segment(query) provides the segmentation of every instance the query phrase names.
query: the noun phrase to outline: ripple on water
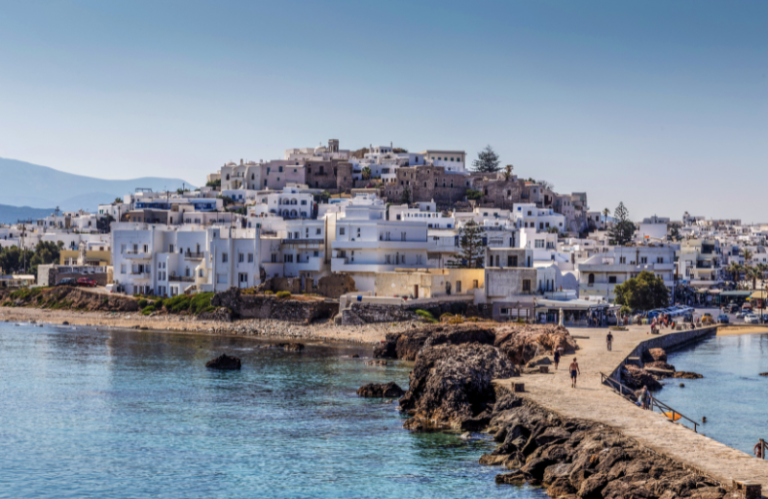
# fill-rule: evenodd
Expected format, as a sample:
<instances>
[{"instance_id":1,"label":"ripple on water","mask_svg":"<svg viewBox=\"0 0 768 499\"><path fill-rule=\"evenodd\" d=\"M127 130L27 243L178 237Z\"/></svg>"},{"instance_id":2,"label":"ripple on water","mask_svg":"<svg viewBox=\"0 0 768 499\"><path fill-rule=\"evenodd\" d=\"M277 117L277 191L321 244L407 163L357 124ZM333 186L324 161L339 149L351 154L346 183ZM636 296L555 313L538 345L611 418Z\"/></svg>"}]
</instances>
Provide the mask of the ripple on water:
<instances>
[{"instance_id":1,"label":"ripple on water","mask_svg":"<svg viewBox=\"0 0 768 499\"><path fill-rule=\"evenodd\" d=\"M488 498L501 497L544 498L543 490L495 485L493 478L501 470L477 465L478 457L495 446L487 437L465 441L452 434L412 434L402 429L403 417L392 403L357 398L355 390L364 383L393 381L406 386L410 365L399 363L375 370L346 355L371 353L357 346L310 345L301 355L262 347L250 340L79 328L75 331L62 327L0 324L0 361L4 367L0 393L0 451L4 457L0 477L3 494L12 497L152 497L388 498L413 497ZM243 369L236 372L209 371L202 365L221 351L231 351L243 359Z\"/></svg>"}]
</instances>

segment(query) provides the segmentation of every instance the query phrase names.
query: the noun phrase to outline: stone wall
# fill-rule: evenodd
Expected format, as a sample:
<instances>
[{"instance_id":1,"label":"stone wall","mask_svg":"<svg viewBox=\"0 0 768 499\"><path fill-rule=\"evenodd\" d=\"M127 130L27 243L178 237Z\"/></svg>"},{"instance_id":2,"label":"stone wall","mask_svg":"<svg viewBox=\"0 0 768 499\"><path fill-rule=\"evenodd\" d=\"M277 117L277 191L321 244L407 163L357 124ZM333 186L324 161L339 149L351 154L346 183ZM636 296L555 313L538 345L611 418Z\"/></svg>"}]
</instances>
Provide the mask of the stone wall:
<instances>
[{"instance_id":1,"label":"stone wall","mask_svg":"<svg viewBox=\"0 0 768 499\"><path fill-rule=\"evenodd\" d=\"M348 308L341 311L341 325L360 325L372 323L399 322L414 320L419 317L410 310L404 307L396 305L377 305L365 303L354 303Z\"/></svg>"},{"instance_id":2,"label":"stone wall","mask_svg":"<svg viewBox=\"0 0 768 499\"><path fill-rule=\"evenodd\" d=\"M352 177L352 164L346 161L334 160L321 161L315 160L310 160L305 163L306 183L310 188L344 192L351 189L354 181Z\"/></svg>"},{"instance_id":3,"label":"stone wall","mask_svg":"<svg viewBox=\"0 0 768 499\"><path fill-rule=\"evenodd\" d=\"M337 299L344 294L356 291L355 281L349 274L333 274L331 275L320 278L314 292L323 296Z\"/></svg>"},{"instance_id":4,"label":"stone wall","mask_svg":"<svg viewBox=\"0 0 768 499\"><path fill-rule=\"evenodd\" d=\"M444 167L424 165L409 167L401 167L396 170L397 179L395 183L384 184L384 194L390 202L400 202L406 186L411 193L410 202L428 202L434 200L439 207L446 207L464 199L466 195L466 190L471 187L471 180L469 176L453 173L446 173Z\"/></svg>"},{"instance_id":5,"label":"stone wall","mask_svg":"<svg viewBox=\"0 0 768 499\"><path fill-rule=\"evenodd\" d=\"M274 295L252 294L242 294L239 289L233 287L226 291L218 293L211 299L211 304L216 307L225 307L231 310L236 319L272 319L298 323L309 324L317 320L333 318L338 312L338 302L318 299L303 299L299 300L287 298L278 298Z\"/></svg>"},{"instance_id":6,"label":"stone wall","mask_svg":"<svg viewBox=\"0 0 768 499\"><path fill-rule=\"evenodd\" d=\"M501 209L512 209L513 204L523 202L522 197L524 189L524 182L513 177L506 181L503 175L487 174L472 174L473 189L481 192L482 196L479 201L481 206L491 206Z\"/></svg>"}]
</instances>

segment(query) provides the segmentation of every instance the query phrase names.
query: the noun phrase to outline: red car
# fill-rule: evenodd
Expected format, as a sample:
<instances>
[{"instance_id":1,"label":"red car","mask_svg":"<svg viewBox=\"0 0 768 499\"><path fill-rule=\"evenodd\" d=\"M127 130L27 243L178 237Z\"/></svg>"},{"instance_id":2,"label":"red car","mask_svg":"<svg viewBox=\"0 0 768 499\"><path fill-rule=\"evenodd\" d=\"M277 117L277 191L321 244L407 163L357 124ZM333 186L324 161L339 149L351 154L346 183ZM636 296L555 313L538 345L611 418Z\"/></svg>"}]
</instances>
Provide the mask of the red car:
<instances>
[{"instance_id":1,"label":"red car","mask_svg":"<svg viewBox=\"0 0 768 499\"><path fill-rule=\"evenodd\" d=\"M92 279L88 278L80 278L76 281L78 286L93 287L97 287L97 283Z\"/></svg>"}]
</instances>

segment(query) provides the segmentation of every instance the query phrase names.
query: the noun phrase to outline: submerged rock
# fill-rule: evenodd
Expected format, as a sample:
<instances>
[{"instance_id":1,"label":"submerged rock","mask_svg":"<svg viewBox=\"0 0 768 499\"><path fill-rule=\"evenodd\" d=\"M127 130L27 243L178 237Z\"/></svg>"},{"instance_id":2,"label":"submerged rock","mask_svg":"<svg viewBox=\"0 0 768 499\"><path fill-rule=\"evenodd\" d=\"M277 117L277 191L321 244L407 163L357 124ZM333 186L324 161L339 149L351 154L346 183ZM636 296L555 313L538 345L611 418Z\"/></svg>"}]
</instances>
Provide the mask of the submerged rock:
<instances>
[{"instance_id":1,"label":"submerged rock","mask_svg":"<svg viewBox=\"0 0 768 499\"><path fill-rule=\"evenodd\" d=\"M644 369L631 364L626 364L621 372L622 382L628 387L632 389L639 389L646 385L649 390L657 390L662 388L662 386L654 376Z\"/></svg>"},{"instance_id":2,"label":"submerged rock","mask_svg":"<svg viewBox=\"0 0 768 499\"><path fill-rule=\"evenodd\" d=\"M223 354L218 357L207 362L205 366L207 368L225 370L237 370L241 369L241 361L239 358L225 354Z\"/></svg>"},{"instance_id":3,"label":"submerged rock","mask_svg":"<svg viewBox=\"0 0 768 499\"><path fill-rule=\"evenodd\" d=\"M284 344L283 348L285 351L294 352L301 352L305 349L305 345L301 343L286 343L288 344Z\"/></svg>"},{"instance_id":4,"label":"submerged rock","mask_svg":"<svg viewBox=\"0 0 768 499\"><path fill-rule=\"evenodd\" d=\"M384 383L386 384L372 383L363 386L357 390L357 394L359 397L370 398L398 398L403 396L405 392L395 382Z\"/></svg>"}]
</instances>

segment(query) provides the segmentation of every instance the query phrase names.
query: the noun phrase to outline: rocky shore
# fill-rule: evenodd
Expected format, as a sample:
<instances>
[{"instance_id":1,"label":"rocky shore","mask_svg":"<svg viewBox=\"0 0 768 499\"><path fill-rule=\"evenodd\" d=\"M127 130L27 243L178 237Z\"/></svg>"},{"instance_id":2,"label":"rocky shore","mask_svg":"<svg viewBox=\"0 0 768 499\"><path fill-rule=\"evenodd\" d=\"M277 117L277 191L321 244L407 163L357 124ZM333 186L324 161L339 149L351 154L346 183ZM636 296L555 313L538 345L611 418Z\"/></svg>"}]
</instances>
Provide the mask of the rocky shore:
<instances>
[{"instance_id":1,"label":"rocky shore","mask_svg":"<svg viewBox=\"0 0 768 499\"><path fill-rule=\"evenodd\" d=\"M544 487L550 497L568 499L617 499L621 498L672 499L688 497L718 499L727 495L719 483L653 452L609 426L591 421L565 418L513 393L492 380L518 376L521 370L553 347L573 351L578 347L566 329L551 326L435 325L389 335L375 351L377 357L415 359L407 392L400 400L400 409L411 416L403 426L414 431L454 430L490 433L499 445L496 450L480 459L481 464L500 467L505 471L496 476L497 483L515 485L527 484ZM658 358L648 362L665 362L664 352L656 352Z\"/></svg>"}]
</instances>

